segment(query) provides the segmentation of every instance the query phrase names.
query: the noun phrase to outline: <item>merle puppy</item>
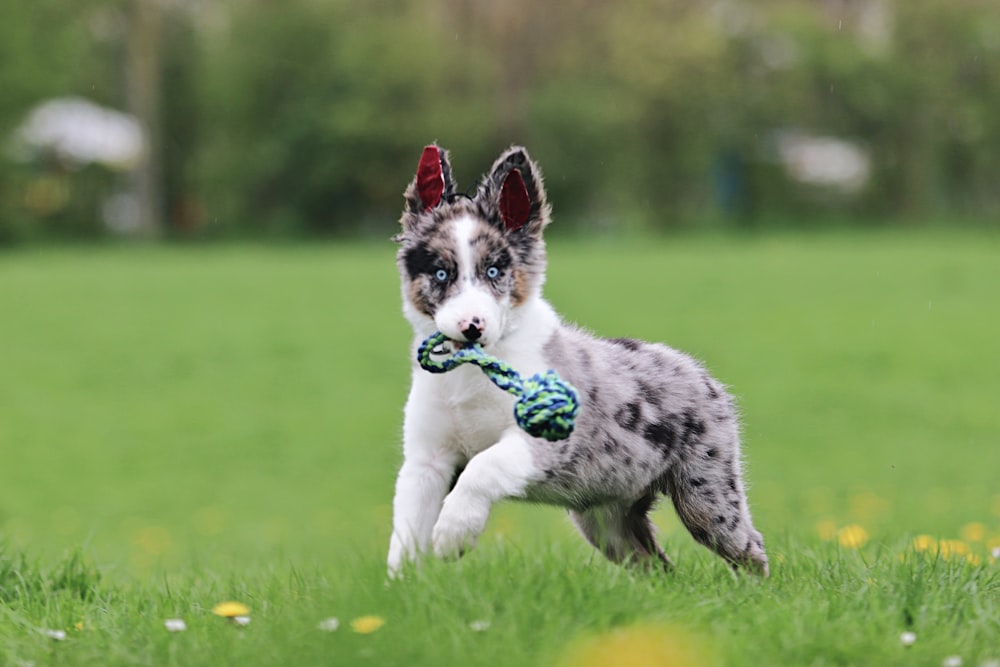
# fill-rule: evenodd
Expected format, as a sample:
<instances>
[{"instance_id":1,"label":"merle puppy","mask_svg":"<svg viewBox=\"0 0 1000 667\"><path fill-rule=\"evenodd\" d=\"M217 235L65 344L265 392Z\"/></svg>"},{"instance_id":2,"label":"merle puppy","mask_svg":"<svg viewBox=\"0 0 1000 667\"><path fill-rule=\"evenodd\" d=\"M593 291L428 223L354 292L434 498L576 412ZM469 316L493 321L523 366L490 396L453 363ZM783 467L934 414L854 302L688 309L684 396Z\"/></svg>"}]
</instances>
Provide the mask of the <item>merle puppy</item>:
<instances>
[{"instance_id":1,"label":"merle puppy","mask_svg":"<svg viewBox=\"0 0 1000 667\"><path fill-rule=\"evenodd\" d=\"M602 339L563 321L541 295L547 261L542 232L551 219L540 171L522 147L512 147L499 157L472 197L457 194L447 152L434 145L424 148L416 176L406 190L397 261L402 283L403 311L414 329L412 384L405 410L402 466L396 483L393 529L388 556L389 572L395 575L406 562L431 549L440 558L456 557L472 546L484 528L492 505L505 497L564 506L585 538L614 562L671 563L657 542L648 513L662 494L670 497L680 518L695 539L731 563L767 575L769 566L761 535L753 526L742 479L738 415L726 390L695 359L664 345L625 338ZM573 435L558 443L532 437L514 424L512 396L498 390L471 364L445 374L428 374L415 363L415 350L421 341L438 330L459 343L475 341L526 376L552 368L578 389L582 404Z\"/></svg>"}]
</instances>

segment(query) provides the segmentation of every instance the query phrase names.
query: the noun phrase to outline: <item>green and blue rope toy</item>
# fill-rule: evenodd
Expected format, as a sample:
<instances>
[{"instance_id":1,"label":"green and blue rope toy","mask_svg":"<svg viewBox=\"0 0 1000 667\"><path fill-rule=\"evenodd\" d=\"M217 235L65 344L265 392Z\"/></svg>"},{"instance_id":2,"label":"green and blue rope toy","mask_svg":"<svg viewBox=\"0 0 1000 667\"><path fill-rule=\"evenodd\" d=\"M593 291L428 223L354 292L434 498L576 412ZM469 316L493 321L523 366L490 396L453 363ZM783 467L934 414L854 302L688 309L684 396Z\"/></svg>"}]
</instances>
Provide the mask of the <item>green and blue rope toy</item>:
<instances>
[{"instance_id":1,"label":"green and blue rope toy","mask_svg":"<svg viewBox=\"0 0 1000 667\"><path fill-rule=\"evenodd\" d=\"M438 331L422 342L417 351L417 361L423 369L433 373L445 373L465 363L471 363L479 367L497 387L517 397L514 407L514 414L517 425L531 435L553 441L568 438L573 430L580 408L578 395L574 387L560 378L553 369L524 378L508 364L486 353L478 343L465 344L446 358L439 360L432 359L431 355L439 351L439 346L451 339Z\"/></svg>"}]
</instances>

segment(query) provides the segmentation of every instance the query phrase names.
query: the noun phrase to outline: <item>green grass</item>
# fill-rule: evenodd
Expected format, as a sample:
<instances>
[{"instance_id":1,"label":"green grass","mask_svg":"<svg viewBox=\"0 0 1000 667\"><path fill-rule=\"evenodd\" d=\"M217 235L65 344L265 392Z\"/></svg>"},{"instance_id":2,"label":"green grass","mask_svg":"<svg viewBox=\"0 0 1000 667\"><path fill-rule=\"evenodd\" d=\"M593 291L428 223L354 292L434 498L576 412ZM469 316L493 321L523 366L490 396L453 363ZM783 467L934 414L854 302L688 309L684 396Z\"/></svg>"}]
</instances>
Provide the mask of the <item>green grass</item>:
<instances>
[{"instance_id":1,"label":"green grass","mask_svg":"<svg viewBox=\"0 0 1000 667\"><path fill-rule=\"evenodd\" d=\"M996 235L924 233L595 244L553 240L546 294L563 315L601 334L661 339L702 359L737 395L744 413L747 467L756 522L768 540L773 576L765 582L735 576L685 534L667 507L656 514L665 545L679 566L671 577L643 575L608 565L590 553L558 510L509 504L497 508L479 548L458 564L431 563L386 587L383 567L408 370L408 328L401 318L392 245L43 250L0 255L0 645L0 664L208 665L213 664L551 664L584 637L635 625L641 632L688 633L723 664L940 664L946 655L961 655L969 666L1000 656L1000 566L989 562L989 543L1000 538L1000 358L994 346L1000 332L1000 240ZM978 563L914 553L909 544L917 534L964 539ZM239 630L209 613L213 604L231 597L251 605L252 625ZM858 551L819 536L856 523L870 536ZM351 633L347 621L367 613L385 618L385 626L369 636ZM341 630L324 634L315 625L330 615L342 619ZM185 618L188 632L167 634L164 619ZM898 645L904 629L919 635L910 650ZM52 641L43 629L67 630L67 641ZM644 664L624 654L620 664Z\"/></svg>"}]
</instances>

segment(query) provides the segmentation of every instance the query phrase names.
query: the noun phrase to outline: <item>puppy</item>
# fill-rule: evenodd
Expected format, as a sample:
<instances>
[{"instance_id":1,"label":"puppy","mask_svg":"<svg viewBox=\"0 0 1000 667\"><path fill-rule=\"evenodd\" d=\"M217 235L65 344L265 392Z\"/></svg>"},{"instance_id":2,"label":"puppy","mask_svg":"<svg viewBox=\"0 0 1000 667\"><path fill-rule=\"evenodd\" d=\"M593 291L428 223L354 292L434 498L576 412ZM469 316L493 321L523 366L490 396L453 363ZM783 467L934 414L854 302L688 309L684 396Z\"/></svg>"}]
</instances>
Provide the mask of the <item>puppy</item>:
<instances>
[{"instance_id":1,"label":"puppy","mask_svg":"<svg viewBox=\"0 0 1000 667\"><path fill-rule=\"evenodd\" d=\"M541 173L524 148L512 147L499 157L471 196L457 194L447 151L433 145L424 148L416 175L406 190L396 257L402 284L403 312L414 329L412 385L405 409L403 441L404 458L395 487L393 528L388 556L389 573L394 576L406 562L431 549L439 558L455 558L474 545L495 502L508 497L565 507L583 536L613 562L671 565L656 539L648 513L662 494L668 496L692 537L733 564L767 576L768 562L761 534L753 526L742 479L738 417L731 396L696 360L667 346L626 338L602 339L563 321L541 295L547 266L543 231L551 220ZM415 363L418 343L438 330L459 344L475 342L525 375L552 369L577 388L582 405L571 437L555 442L532 437L514 423L512 396L495 388L477 368L467 365L444 374L429 374Z\"/></svg>"}]
</instances>

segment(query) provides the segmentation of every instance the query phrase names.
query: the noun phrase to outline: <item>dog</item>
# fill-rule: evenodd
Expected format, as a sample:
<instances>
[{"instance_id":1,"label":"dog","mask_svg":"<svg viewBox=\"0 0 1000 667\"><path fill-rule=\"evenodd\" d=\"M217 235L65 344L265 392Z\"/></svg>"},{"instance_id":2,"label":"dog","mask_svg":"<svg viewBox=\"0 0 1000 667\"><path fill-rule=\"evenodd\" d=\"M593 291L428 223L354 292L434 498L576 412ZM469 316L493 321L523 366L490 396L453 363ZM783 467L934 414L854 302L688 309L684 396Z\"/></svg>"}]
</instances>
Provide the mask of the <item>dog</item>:
<instances>
[{"instance_id":1,"label":"dog","mask_svg":"<svg viewBox=\"0 0 1000 667\"><path fill-rule=\"evenodd\" d=\"M763 537L753 526L742 478L738 413L729 394L696 360L667 346L628 338L602 339L563 321L541 294L546 274L546 251L543 234L551 216L540 170L523 147L514 146L502 153L470 195L457 193L448 152L432 144L423 150L415 177L405 191L400 233L395 237L404 313L414 330L412 383L404 411L403 460L395 486L393 526L387 561L390 577L428 551L443 559L456 558L475 545L495 502L509 498L564 506L583 537L613 562L671 567L671 562L658 543L649 513L661 495L670 497L679 517L694 539L736 567L767 576L769 572ZM475 342L525 375L552 369L576 388L582 405L572 435L557 443L531 436L514 424L513 397L495 387L471 364L444 374L430 374L415 363L417 345L439 329L457 346Z\"/></svg>"}]
</instances>

